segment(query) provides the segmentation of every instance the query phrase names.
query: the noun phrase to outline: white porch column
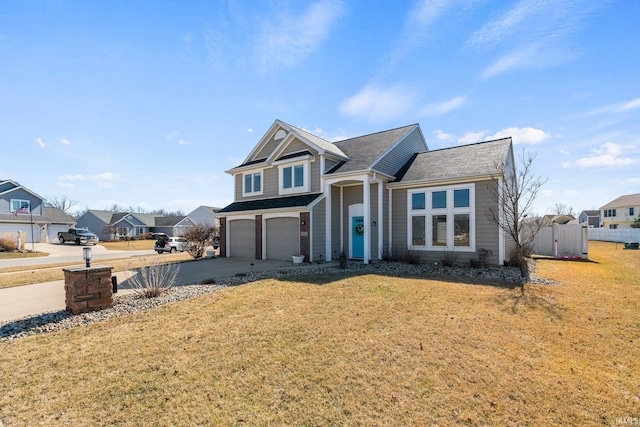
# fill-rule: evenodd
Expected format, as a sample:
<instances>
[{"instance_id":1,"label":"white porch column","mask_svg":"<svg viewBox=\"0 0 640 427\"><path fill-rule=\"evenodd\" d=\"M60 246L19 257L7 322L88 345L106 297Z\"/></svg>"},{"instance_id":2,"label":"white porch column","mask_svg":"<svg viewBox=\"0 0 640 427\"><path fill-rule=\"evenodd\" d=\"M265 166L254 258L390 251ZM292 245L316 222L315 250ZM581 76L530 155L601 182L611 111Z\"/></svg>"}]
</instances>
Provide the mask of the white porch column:
<instances>
[{"instance_id":1,"label":"white porch column","mask_svg":"<svg viewBox=\"0 0 640 427\"><path fill-rule=\"evenodd\" d=\"M383 229L384 225L383 216L383 182L380 180L377 181L378 191L378 219L377 223L378 235L378 240L377 259L382 261L383 247Z\"/></svg>"},{"instance_id":2,"label":"white porch column","mask_svg":"<svg viewBox=\"0 0 640 427\"><path fill-rule=\"evenodd\" d=\"M326 183L325 186L325 244L325 260L328 262L332 261L332 241L331 237L332 232L331 215L331 201L332 197L331 188L331 184Z\"/></svg>"},{"instance_id":3,"label":"white porch column","mask_svg":"<svg viewBox=\"0 0 640 427\"><path fill-rule=\"evenodd\" d=\"M363 263L368 265L370 261L371 241L371 226L370 185L368 178L365 178L363 182L363 197L364 213L363 217L364 225L364 255Z\"/></svg>"}]
</instances>

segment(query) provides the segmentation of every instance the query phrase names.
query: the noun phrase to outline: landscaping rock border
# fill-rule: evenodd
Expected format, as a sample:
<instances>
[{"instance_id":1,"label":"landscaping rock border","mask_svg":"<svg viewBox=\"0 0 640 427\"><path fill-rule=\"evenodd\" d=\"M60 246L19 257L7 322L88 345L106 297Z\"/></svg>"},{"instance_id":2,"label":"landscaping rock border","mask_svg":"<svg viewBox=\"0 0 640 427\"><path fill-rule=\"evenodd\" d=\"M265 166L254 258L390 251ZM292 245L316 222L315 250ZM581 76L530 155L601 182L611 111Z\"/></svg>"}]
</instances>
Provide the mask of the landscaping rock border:
<instances>
[{"instance_id":1,"label":"landscaping rock border","mask_svg":"<svg viewBox=\"0 0 640 427\"><path fill-rule=\"evenodd\" d=\"M350 263L345 270L332 263L313 265L256 273L216 278L214 284L196 284L173 287L163 295L153 298L145 298L134 294L115 296L113 307L98 311L74 315L64 310L49 312L12 321L0 323L0 340L5 341L43 333L53 332L127 315L157 307L169 303L181 301L200 296L226 288L264 279L324 274L388 274L397 277L405 276L409 277L422 276L426 279L433 279L449 277L465 277L477 280L488 281L503 285L520 285L524 283L543 284L549 285L558 283L550 280L538 278L535 274L536 261L530 260L529 265L530 277L522 278L518 267L487 267L479 269L473 269L467 266L456 266L446 267L437 263L412 265L398 262L379 262L368 264Z\"/></svg>"}]
</instances>

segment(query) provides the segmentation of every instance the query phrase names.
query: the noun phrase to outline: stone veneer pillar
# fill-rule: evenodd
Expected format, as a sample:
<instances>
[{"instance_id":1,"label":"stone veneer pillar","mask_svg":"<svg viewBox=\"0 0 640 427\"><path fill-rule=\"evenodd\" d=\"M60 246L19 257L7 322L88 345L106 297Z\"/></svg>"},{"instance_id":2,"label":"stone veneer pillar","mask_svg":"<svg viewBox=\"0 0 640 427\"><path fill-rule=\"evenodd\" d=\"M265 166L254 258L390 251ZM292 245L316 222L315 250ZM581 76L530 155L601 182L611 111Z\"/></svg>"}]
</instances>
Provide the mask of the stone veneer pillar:
<instances>
[{"instance_id":1,"label":"stone veneer pillar","mask_svg":"<svg viewBox=\"0 0 640 427\"><path fill-rule=\"evenodd\" d=\"M310 255L310 212L300 212L300 254L305 256L305 260L308 262L311 262Z\"/></svg>"},{"instance_id":2,"label":"stone veneer pillar","mask_svg":"<svg viewBox=\"0 0 640 427\"><path fill-rule=\"evenodd\" d=\"M219 243L219 249L220 257L225 257L227 256L226 251L227 229L226 218L220 218L220 226L219 230L220 234Z\"/></svg>"},{"instance_id":3,"label":"stone veneer pillar","mask_svg":"<svg viewBox=\"0 0 640 427\"><path fill-rule=\"evenodd\" d=\"M76 314L99 310L111 307L113 304L111 274L113 267L90 267L86 268L75 268L63 269L65 280L65 296L66 310Z\"/></svg>"},{"instance_id":4,"label":"stone veneer pillar","mask_svg":"<svg viewBox=\"0 0 640 427\"><path fill-rule=\"evenodd\" d=\"M255 259L262 260L262 215L256 215L255 218Z\"/></svg>"}]
</instances>

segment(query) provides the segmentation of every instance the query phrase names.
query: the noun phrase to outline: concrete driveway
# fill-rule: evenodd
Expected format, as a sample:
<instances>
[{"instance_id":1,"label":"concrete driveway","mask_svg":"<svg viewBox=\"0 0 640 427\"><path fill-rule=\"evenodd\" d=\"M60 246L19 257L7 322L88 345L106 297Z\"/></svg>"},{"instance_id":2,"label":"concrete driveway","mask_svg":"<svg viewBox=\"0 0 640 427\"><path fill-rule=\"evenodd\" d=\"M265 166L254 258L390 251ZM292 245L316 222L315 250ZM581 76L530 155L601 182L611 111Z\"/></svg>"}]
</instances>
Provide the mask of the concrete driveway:
<instances>
[{"instance_id":1,"label":"concrete driveway","mask_svg":"<svg viewBox=\"0 0 640 427\"><path fill-rule=\"evenodd\" d=\"M16 287L4 289L0 289L0 322L10 321L51 311L65 310L65 303L64 280L56 281ZM271 260L259 260L235 258L214 258L181 263L176 286L199 283L204 279L211 278L215 279L240 273L245 273L296 268L307 268L303 266L293 266L292 262ZM132 292L127 283L128 272L119 272L114 274L118 279L119 286L118 295Z\"/></svg>"}]
</instances>

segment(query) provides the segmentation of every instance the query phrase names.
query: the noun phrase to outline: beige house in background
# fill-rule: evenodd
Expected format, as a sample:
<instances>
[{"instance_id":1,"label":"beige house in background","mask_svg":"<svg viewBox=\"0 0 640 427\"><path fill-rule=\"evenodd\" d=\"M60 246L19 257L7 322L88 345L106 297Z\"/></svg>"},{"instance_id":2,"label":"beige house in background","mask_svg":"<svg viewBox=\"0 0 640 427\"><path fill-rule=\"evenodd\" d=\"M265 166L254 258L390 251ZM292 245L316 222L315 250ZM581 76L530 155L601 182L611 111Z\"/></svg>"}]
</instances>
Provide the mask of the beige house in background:
<instances>
[{"instance_id":1,"label":"beige house in background","mask_svg":"<svg viewBox=\"0 0 640 427\"><path fill-rule=\"evenodd\" d=\"M600 208L601 220L604 228L612 229L623 228L631 228L631 225L640 213L640 193L623 195L608 203Z\"/></svg>"},{"instance_id":2,"label":"beige house in background","mask_svg":"<svg viewBox=\"0 0 640 427\"><path fill-rule=\"evenodd\" d=\"M219 211L221 238L221 256L250 258L291 260L292 255L303 254L306 261L321 262L338 258L342 252L349 258L363 261L380 260L388 254L416 251L423 261L439 261L447 252L453 252L458 263L476 257L478 248L490 249L493 253L487 262L502 265L514 243L487 217L488 209L500 210L495 196L502 176L501 164L513 170L513 154L511 138L430 151L419 125L415 124L331 143L307 131L276 120L241 164L226 172L234 176L234 202Z\"/></svg>"}]
</instances>

